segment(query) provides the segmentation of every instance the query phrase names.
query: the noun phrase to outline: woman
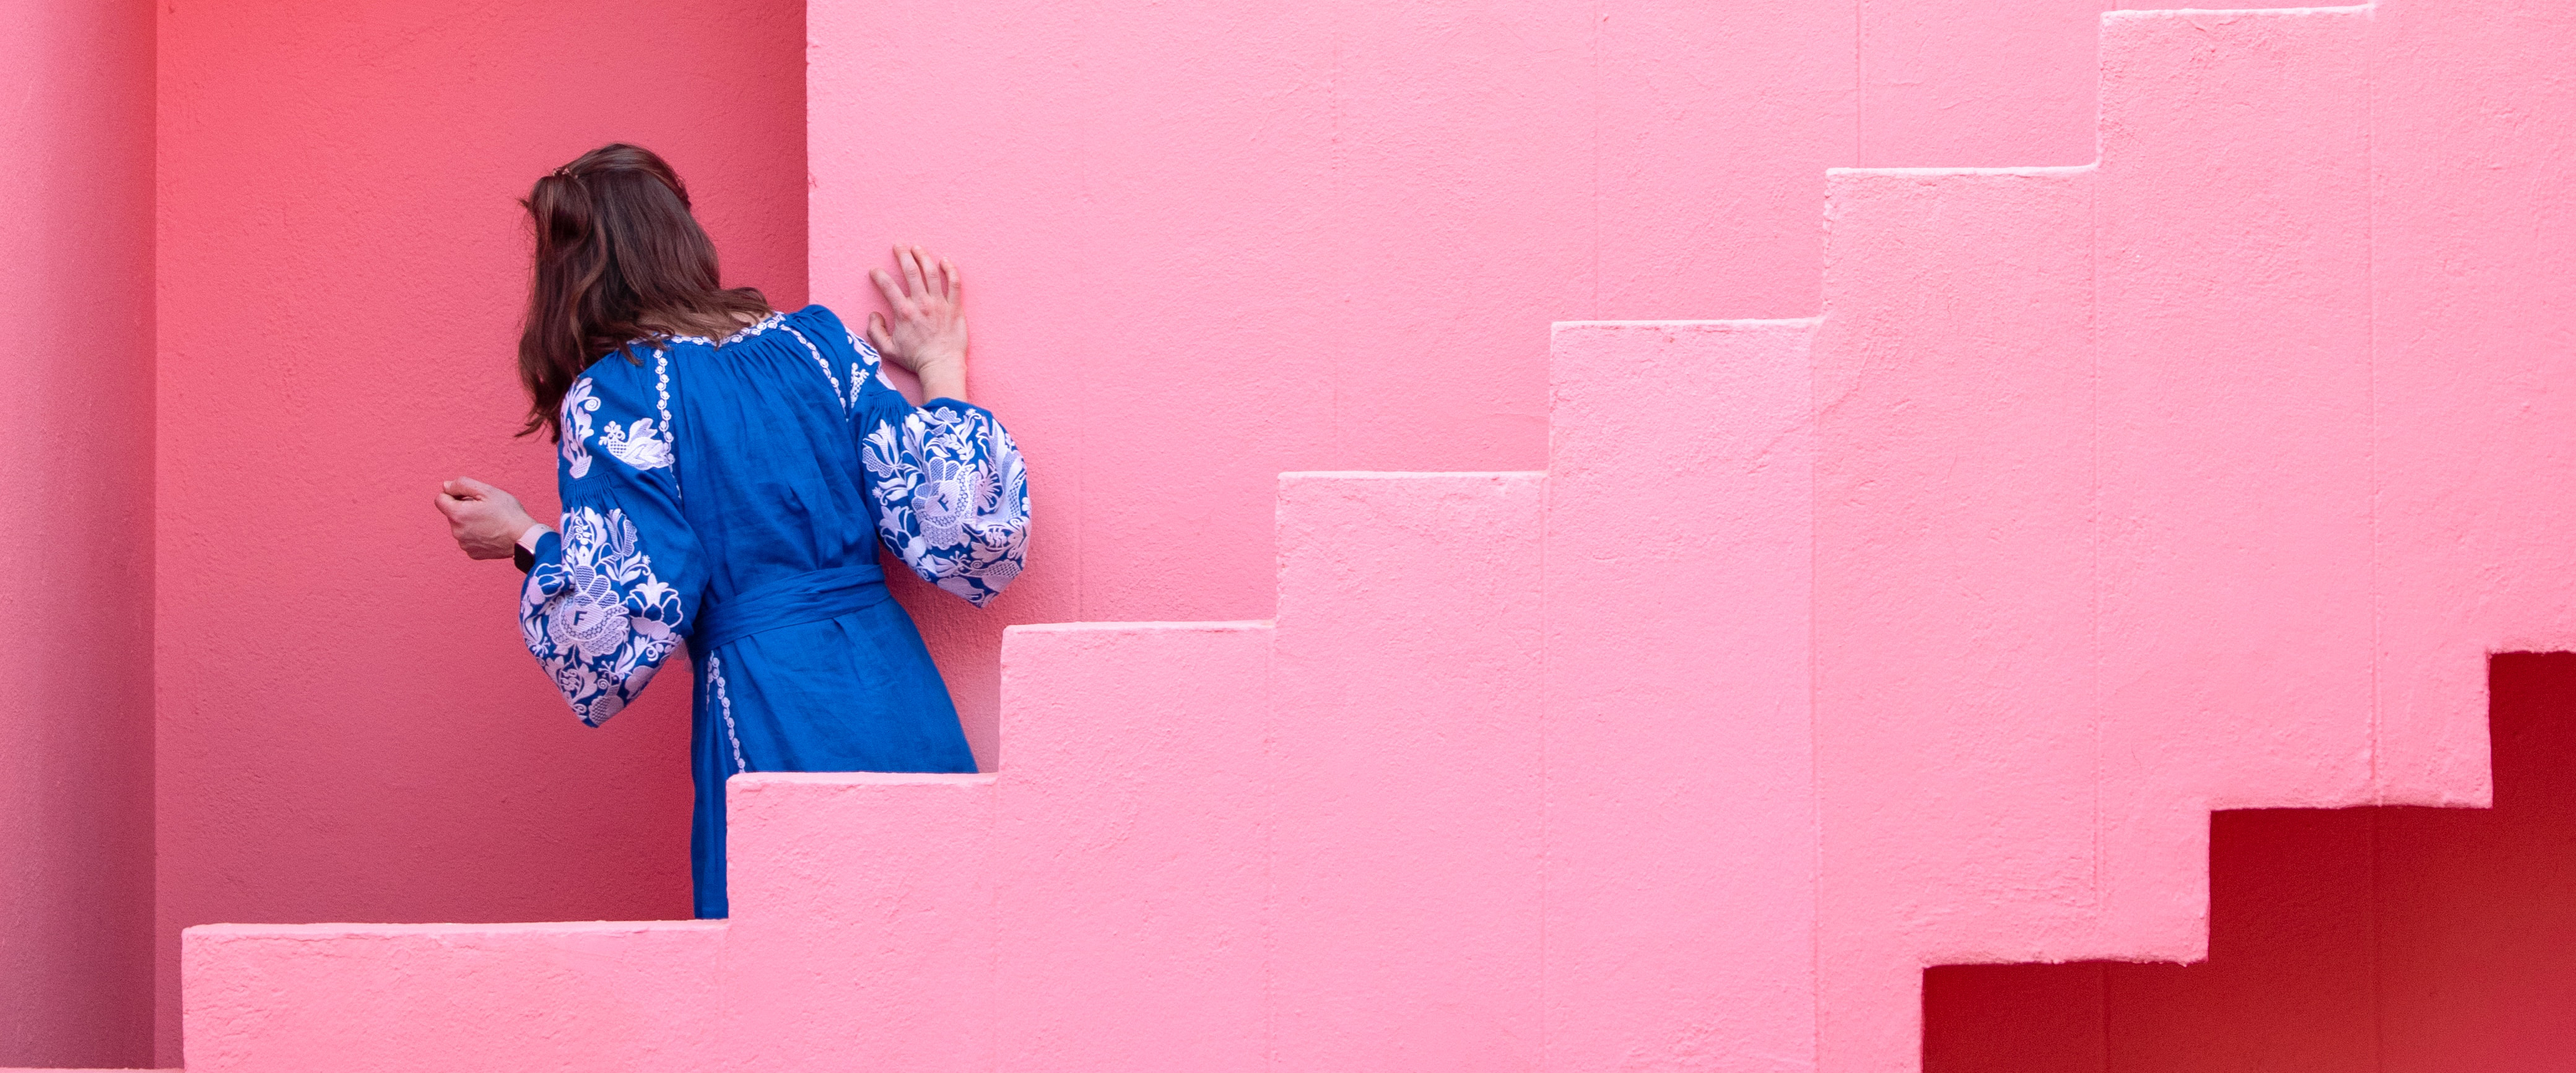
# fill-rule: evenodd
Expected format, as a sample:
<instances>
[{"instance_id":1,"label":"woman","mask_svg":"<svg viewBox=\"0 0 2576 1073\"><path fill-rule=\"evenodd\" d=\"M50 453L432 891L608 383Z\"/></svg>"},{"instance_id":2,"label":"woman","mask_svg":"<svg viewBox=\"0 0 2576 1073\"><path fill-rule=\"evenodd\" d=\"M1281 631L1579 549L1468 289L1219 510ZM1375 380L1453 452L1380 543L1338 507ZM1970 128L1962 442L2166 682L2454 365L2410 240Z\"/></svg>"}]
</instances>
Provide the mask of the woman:
<instances>
[{"instance_id":1,"label":"woman","mask_svg":"<svg viewBox=\"0 0 2576 1073\"><path fill-rule=\"evenodd\" d=\"M907 613L889 598L877 561L879 543L936 586L982 607L1022 570L1029 517L1022 460L993 415L965 401L966 334L957 270L916 247L896 249L902 280L873 271L892 316L870 315L864 342L821 305L779 314L752 288L719 289L716 250L693 218L682 181L652 152L616 143L591 152L539 180L526 203L536 230L534 282L519 354L520 376L532 399L525 435L544 428L559 445L560 530L535 522L506 491L465 478L447 483L437 501L461 547L473 558L517 557L526 573L519 614L524 641L583 723L597 726L630 703L679 644L689 644L694 678L692 768L696 794L691 853L697 917L726 917L723 780L738 771L974 771L974 762L941 679ZM917 374L928 402L916 408L880 375L880 356Z\"/></svg>"}]
</instances>

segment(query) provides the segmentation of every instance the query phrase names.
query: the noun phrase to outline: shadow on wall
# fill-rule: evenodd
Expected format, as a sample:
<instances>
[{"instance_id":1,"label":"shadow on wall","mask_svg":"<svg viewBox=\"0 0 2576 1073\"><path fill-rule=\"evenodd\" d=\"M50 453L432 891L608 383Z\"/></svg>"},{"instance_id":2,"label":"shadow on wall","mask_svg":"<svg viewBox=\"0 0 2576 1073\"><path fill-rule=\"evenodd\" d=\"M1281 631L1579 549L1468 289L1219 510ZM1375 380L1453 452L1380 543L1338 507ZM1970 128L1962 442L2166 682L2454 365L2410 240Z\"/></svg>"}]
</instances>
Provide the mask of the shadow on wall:
<instances>
[{"instance_id":1,"label":"shadow on wall","mask_svg":"<svg viewBox=\"0 0 2576 1073\"><path fill-rule=\"evenodd\" d=\"M2194 965L2120 963L1947 966L1928 969L1924 981L1926 1073L1995 1073L2156 1070L2377 1073L2505 1073L2568 1069L2576 1046L2576 817L2576 653L2496 655L2490 664L2495 809L2403 808L2226 811L2213 816L2210 960Z\"/></svg>"}]
</instances>

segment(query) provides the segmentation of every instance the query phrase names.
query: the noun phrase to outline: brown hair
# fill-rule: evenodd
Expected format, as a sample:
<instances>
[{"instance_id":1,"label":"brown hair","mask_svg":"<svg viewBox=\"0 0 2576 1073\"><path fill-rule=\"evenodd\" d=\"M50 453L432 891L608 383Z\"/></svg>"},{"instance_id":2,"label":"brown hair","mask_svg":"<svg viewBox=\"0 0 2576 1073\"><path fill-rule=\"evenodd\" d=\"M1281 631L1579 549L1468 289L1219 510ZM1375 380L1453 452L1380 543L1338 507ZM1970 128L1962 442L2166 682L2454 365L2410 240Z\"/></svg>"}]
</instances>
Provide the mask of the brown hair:
<instances>
[{"instance_id":1,"label":"brown hair","mask_svg":"<svg viewBox=\"0 0 2576 1073\"><path fill-rule=\"evenodd\" d=\"M600 147L539 179L524 204L535 231L533 283L519 350L520 377L531 398L523 436L544 428L555 441L561 438L559 407L571 384L595 361L637 340L679 335L724 338L743 326L738 313L765 317L772 309L756 288L720 288L716 249L692 215L684 183L659 156L640 147L619 143Z\"/></svg>"}]
</instances>

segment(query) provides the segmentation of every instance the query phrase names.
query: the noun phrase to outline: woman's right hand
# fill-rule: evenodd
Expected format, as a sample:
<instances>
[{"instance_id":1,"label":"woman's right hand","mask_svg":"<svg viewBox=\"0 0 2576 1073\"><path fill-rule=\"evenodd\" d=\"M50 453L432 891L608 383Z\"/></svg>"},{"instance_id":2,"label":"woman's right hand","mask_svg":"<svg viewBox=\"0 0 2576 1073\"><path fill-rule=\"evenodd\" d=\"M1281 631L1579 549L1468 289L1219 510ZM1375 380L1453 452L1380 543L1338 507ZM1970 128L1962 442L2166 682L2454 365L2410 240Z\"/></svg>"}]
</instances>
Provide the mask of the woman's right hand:
<instances>
[{"instance_id":1,"label":"woman's right hand","mask_svg":"<svg viewBox=\"0 0 2576 1073\"><path fill-rule=\"evenodd\" d=\"M461 549L472 559L510 559L521 536L538 524L509 492L473 479L461 477L445 482L435 504L449 521L451 533Z\"/></svg>"},{"instance_id":2,"label":"woman's right hand","mask_svg":"<svg viewBox=\"0 0 2576 1073\"><path fill-rule=\"evenodd\" d=\"M883 269L871 270L870 277L883 295L893 315L870 313L867 338L884 359L914 373L920 379L925 398L950 398L967 402L965 376L968 331L961 307L962 285L954 265L917 246L897 246L893 249L903 277L900 283Z\"/></svg>"}]
</instances>

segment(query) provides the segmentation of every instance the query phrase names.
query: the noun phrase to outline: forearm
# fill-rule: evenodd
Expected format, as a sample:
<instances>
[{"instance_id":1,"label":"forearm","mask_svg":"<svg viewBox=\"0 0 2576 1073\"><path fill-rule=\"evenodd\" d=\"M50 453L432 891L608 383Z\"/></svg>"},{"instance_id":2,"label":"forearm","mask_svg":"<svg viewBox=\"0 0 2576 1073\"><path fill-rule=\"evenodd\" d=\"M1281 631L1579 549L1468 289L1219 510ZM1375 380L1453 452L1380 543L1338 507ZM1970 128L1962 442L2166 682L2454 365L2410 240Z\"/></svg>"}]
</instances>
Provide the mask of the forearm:
<instances>
[{"instance_id":1,"label":"forearm","mask_svg":"<svg viewBox=\"0 0 2576 1073\"><path fill-rule=\"evenodd\" d=\"M964 361L959 359L925 364L916 372L921 384L924 399L948 398L963 402L972 401L968 398Z\"/></svg>"}]
</instances>

